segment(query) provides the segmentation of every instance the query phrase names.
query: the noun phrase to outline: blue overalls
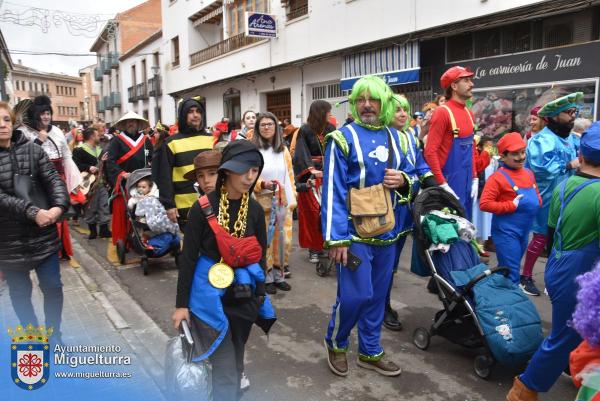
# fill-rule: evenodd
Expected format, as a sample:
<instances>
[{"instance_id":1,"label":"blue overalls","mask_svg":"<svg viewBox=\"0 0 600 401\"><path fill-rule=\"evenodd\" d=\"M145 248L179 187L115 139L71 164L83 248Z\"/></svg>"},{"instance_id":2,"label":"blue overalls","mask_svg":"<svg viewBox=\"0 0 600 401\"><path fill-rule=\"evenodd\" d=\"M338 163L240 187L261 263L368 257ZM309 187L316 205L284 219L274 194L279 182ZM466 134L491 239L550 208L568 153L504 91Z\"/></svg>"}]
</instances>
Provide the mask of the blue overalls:
<instances>
[{"instance_id":1,"label":"blue overalls","mask_svg":"<svg viewBox=\"0 0 600 401\"><path fill-rule=\"evenodd\" d=\"M471 190L473 178L472 174L473 166L473 143L474 137L472 132L468 137L461 137L455 136L453 140L452 147L442 171L443 174L448 184L459 198L460 203L463 205L467 217L470 221L472 217L472 205Z\"/></svg>"},{"instance_id":2,"label":"blue overalls","mask_svg":"<svg viewBox=\"0 0 600 401\"><path fill-rule=\"evenodd\" d=\"M578 288L575 278L591 270L600 256L600 247L596 240L578 249L564 251L562 247L562 238L560 230L563 213L566 206L580 190L593 183L600 182L600 179L591 179L576 187L565 199L565 189L567 180L563 181L560 192L560 212L555 232L555 243L546 267L545 276L545 283L552 305L552 330L535 353L526 370L520 377L521 381L530 389L539 392L547 392L568 365L570 353L581 343L582 338L568 323L571 318L577 303L576 297Z\"/></svg>"},{"instance_id":3,"label":"blue overalls","mask_svg":"<svg viewBox=\"0 0 600 401\"><path fill-rule=\"evenodd\" d=\"M497 251L498 265L510 268L510 278L514 283L518 284L520 275L520 266L521 260L527 248L529 233L537 212L540 207L540 203L537 193L535 184L529 188L519 188L505 171L506 167L503 166L498 170L506 179L517 195L523 195L519 202L517 209L514 213L502 214L494 214L492 218L491 234ZM534 183L533 173L527 169L525 169L530 176Z\"/></svg>"}]
</instances>

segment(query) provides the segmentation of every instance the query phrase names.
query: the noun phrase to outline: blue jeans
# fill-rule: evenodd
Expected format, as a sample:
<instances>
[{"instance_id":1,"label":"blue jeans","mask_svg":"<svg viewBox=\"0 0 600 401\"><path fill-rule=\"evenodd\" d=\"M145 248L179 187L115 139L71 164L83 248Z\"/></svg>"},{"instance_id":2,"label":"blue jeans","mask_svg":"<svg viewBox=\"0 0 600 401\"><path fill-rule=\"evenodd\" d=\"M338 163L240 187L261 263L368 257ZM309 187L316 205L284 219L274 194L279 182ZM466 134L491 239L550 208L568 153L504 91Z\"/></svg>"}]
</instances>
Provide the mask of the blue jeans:
<instances>
[{"instance_id":1,"label":"blue jeans","mask_svg":"<svg viewBox=\"0 0 600 401\"><path fill-rule=\"evenodd\" d=\"M55 335L60 336L61 317L63 306L63 294L58 253L46 258L33 268L37 275L40 287L44 297L44 308L45 322L47 327L53 327ZM4 270L4 275L9 289L9 293L14 310L22 325L25 326L30 323L35 326L39 324L35 314L31 298L32 294L32 283L29 270Z\"/></svg>"}]
</instances>

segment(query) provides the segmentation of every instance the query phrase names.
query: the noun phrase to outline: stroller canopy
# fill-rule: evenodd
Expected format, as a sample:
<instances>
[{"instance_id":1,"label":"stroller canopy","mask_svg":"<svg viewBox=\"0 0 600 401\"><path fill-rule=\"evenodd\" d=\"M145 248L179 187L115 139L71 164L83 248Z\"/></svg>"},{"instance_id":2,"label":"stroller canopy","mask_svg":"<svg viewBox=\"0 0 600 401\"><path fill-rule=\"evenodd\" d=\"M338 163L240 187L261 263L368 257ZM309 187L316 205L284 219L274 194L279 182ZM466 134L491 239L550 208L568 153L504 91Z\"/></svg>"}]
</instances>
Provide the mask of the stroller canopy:
<instances>
[{"instance_id":1,"label":"stroller canopy","mask_svg":"<svg viewBox=\"0 0 600 401\"><path fill-rule=\"evenodd\" d=\"M139 169L132 171L127 181L127 193L129 193L132 188L136 186L139 181L152 175L151 168L141 168L143 169Z\"/></svg>"}]
</instances>

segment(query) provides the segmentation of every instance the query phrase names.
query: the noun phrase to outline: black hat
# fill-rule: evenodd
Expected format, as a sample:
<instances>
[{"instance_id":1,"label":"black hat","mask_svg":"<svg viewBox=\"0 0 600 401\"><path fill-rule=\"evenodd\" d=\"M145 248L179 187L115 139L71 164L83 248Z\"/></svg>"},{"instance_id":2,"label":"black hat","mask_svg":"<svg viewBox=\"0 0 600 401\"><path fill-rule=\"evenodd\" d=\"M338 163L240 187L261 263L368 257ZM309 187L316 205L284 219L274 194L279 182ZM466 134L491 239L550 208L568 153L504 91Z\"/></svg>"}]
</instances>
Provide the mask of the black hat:
<instances>
[{"instance_id":1,"label":"black hat","mask_svg":"<svg viewBox=\"0 0 600 401\"><path fill-rule=\"evenodd\" d=\"M36 96L33 100L27 111L27 119L35 128L40 121L40 115L46 111L48 111L53 115L53 111L51 105L51 101L49 97L44 95Z\"/></svg>"},{"instance_id":2,"label":"black hat","mask_svg":"<svg viewBox=\"0 0 600 401\"><path fill-rule=\"evenodd\" d=\"M217 188L220 188L224 181L225 177L225 171L230 171L236 174L242 174L247 172L251 167L259 167L259 177L264 165L264 161L262 155L258 149L253 143L246 140L236 140L231 142L223 149L221 163L218 169L219 175L217 182Z\"/></svg>"}]
</instances>

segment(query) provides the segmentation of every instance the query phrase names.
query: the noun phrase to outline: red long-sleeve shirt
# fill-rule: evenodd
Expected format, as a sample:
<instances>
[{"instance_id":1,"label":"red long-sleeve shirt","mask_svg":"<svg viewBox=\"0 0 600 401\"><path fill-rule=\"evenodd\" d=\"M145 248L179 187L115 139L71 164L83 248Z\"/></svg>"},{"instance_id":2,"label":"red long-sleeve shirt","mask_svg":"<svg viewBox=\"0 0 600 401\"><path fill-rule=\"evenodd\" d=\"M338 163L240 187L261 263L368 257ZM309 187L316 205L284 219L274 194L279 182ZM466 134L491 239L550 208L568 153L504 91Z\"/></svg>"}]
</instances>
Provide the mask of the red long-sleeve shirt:
<instances>
[{"instance_id":1,"label":"red long-sleeve shirt","mask_svg":"<svg viewBox=\"0 0 600 401\"><path fill-rule=\"evenodd\" d=\"M448 111L442 107L437 107L434 112L431 121L424 153L425 158L439 184L444 184L446 180L442 172L442 170L448 158L449 153L452 147L453 137L452 126ZM466 137L472 135L474 131L472 120L467 113L471 113L471 117L473 116L470 110L467 109L465 105L451 98L445 105L449 107L453 114L456 124L459 129L458 137ZM472 177L477 177L475 167L476 151L476 147L473 145L473 160Z\"/></svg>"},{"instance_id":2,"label":"red long-sleeve shirt","mask_svg":"<svg viewBox=\"0 0 600 401\"><path fill-rule=\"evenodd\" d=\"M474 161L477 176L478 176L484 172L485 170L489 165L491 161L491 159L490 155L487 151L483 150L480 152L476 148L476 157Z\"/></svg>"},{"instance_id":3,"label":"red long-sleeve shirt","mask_svg":"<svg viewBox=\"0 0 600 401\"><path fill-rule=\"evenodd\" d=\"M480 209L483 211L498 214L503 214L514 213L517 208L512 201L517 196L515 191L506 178L500 171L497 171L489 177L486 182L480 200ZM531 188L535 182L532 172L524 168L516 170L501 167L501 169L508 174L516 185L521 188ZM542 199L536 184L536 191L540 206L542 205Z\"/></svg>"}]
</instances>

